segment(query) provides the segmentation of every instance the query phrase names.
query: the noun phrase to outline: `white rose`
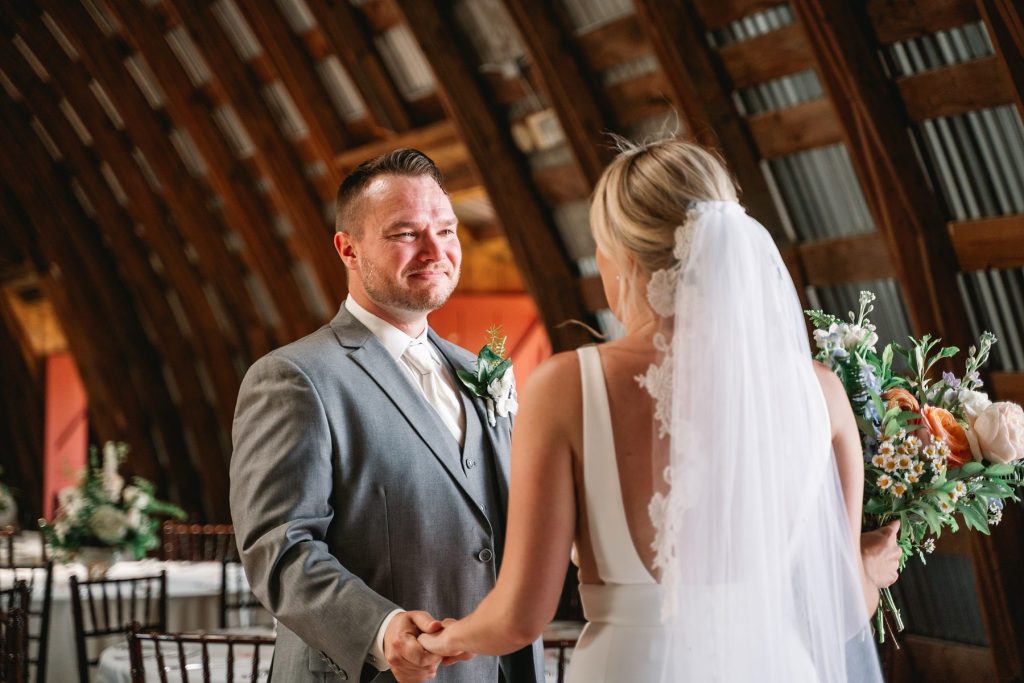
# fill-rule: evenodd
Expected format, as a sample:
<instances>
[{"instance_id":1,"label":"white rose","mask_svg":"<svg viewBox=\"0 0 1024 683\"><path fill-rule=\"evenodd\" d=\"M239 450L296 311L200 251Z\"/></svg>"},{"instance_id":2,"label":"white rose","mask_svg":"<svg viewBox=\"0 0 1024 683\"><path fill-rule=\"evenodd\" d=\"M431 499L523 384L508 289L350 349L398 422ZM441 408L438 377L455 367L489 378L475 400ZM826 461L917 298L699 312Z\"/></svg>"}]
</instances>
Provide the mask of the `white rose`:
<instances>
[{"instance_id":1,"label":"white rose","mask_svg":"<svg viewBox=\"0 0 1024 683\"><path fill-rule=\"evenodd\" d=\"M145 519L143 514L138 507L130 509L127 515L127 522L130 528L137 530L141 530Z\"/></svg>"},{"instance_id":2,"label":"white rose","mask_svg":"<svg viewBox=\"0 0 1024 683\"><path fill-rule=\"evenodd\" d=\"M55 521L52 526L56 537L59 542L63 543L65 539L70 526L68 520L62 518Z\"/></svg>"},{"instance_id":3,"label":"white rose","mask_svg":"<svg viewBox=\"0 0 1024 683\"><path fill-rule=\"evenodd\" d=\"M80 490L76 487L67 487L58 492L58 501L59 507L66 517L71 518L76 518L83 506L83 499Z\"/></svg>"},{"instance_id":4,"label":"white rose","mask_svg":"<svg viewBox=\"0 0 1024 683\"><path fill-rule=\"evenodd\" d=\"M965 389L960 391L958 397L969 424L973 424L979 415L993 403L991 401L986 393Z\"/></svg>"},{"instance_id":5,"label":"white rose","mask_svg":"<svg viewBox=\"0 0 1024 683\"><path fill-rule=\"evenodd\" d=\"M516 397L514 378L514 374L510 366L505 372L500 379L493 381L488 387L488 393L494 399L495 405L495 411L499 416L506 417L510 414L515 414L518 409L518 405Z\"/></svg>"},{"instance_id":6,"label":"white rose","mask_svg":"<svg viewBox=\"0 0 1024 683\"><path fill-rule=\"evenodd\" d=\"M123 500L125 504L131 506L134 502L141 492L141 489L133 485L129 485L123 488Z\"/></svg>"},{"instance_id":7,"label":"white rose","mask_svg":"<svg viewBox=\"0 0 1024 683\"><path fill-rule=\"evenodd\" d=\"M1009 463L1024 457L1024 409L1019 405L1008 402L996 402L985 408L977 418L971 431L977 439L980 449L987 460L997 463Z\"/></svg>"},{"instance_id":8,"label":"white rose","mask_svg":"<svg viewBox=\"0 0 1024 683\"><path fill-rule=\"evenodd\" d=\"M97 508L93 513L89 521L90 528L97 538L104 543L111 545L118 543L123 539L128 529L128 520L125 513L109 505L104 505Z\"/></svg>"}]
</instances>

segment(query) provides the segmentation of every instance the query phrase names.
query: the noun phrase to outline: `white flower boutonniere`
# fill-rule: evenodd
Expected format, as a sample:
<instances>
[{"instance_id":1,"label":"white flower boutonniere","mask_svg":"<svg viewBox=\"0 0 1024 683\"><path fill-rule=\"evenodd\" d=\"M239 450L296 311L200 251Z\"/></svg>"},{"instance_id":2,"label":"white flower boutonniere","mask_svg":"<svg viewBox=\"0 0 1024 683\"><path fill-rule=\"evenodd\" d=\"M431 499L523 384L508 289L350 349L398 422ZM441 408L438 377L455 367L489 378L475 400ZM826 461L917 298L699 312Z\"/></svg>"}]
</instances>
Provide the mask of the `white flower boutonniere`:
<instances>
[{"instance_id":1,"label":"white flower boutonniere","mask_svg":"<svg viewBox=\"0 0 1024 683\"><path fill-rule=\"evenodd\" d=\"M517 396L511 358L505 358L505 344L508 337L500 336L500 327L490 327L488 331L488 342L481 349L475 362L476 374L464 369L458 369L457 373L460 380L473 394L485 400L487 409L488 421L491 427L496 427L496 416L505 417L516 414L518 409Z\"/></svg>"}]
</instances>

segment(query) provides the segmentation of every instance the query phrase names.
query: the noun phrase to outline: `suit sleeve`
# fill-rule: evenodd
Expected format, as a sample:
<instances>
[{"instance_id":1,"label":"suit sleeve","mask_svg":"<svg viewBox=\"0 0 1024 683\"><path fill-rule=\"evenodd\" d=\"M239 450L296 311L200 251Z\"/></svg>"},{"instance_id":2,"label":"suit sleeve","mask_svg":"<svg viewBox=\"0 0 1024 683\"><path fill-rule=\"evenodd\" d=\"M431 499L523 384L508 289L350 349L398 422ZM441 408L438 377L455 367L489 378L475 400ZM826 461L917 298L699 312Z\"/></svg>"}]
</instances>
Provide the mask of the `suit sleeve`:
<instances>
[{"instance_id":1,"label":"suit sleeve","mask_svg":"<svg viewBox=\"0 0 1024 683\"><path fill-rule=\"evenodd\" d=\"M262 358L247 372L240 389L232 430L233 450L230 467L230 507L241 558L253 592L264 606L308 645L319 650L352 676L358 677L382 620L398 606L371 590L364 582L345 568L331 552L324 539L332 519L332 439L322 401L310 378L292 361L278 354Z\"/></svg>"}]
</instances>

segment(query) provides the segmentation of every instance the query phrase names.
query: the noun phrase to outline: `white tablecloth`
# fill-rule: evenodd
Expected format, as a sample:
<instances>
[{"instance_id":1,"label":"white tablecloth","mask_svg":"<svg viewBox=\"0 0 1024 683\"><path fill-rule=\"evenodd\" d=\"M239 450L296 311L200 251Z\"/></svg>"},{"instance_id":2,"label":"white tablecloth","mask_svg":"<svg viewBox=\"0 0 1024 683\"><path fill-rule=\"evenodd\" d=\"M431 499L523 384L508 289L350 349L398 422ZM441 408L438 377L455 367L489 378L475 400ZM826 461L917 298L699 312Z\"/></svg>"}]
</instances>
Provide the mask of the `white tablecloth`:
<instances>
[{"instance_id":1,"label":"white tablecloth","mask_svg":"<svg viewBox=\"0 0 1024 683\"><path fill-rule=\"evenodd\" d=\"M219 613L218 602L221 566L219 562L163 562L155 560L117 562L108 573L108 578L127 578L156 575L163 569L167 570L168 616L168 631L213 630L219 626ZM84 581L87 574L82 564L55 565L47 664L47 683L69 683L77 680L77 657L75 647L73 616L68 579L74 574ZM0 568L0 585L9 585L12 581L12 570ZM41 581L37 580L32 600L41 600L42 592ZM111 638L103 647L121 642L124 636ZM235 580L230 580L229 586L237 585Z\"/></svg>"},{"instance_id":2,"label":"white tablecloth","mask_svg":"<svg viewBox=\"0 0 1024 683\"><path fill-rule=\"evenodd\" d=\"M122 643L103 650L98 667L95 683L130 683L130 659L127 643ZM208 645L211 683L220 683L227 680L227 649L225 645ZM252 646L236 645L234 649L233 681L248 681L252 668L254 650ZM202 680L203 672L200 644L190 643L185 646L187 672L190 680ZM181 681L179 660L175 645L171 643L161 643L161 650L165 658L164 667L169 681ZM147 681L160 681L155 653L151 643L144 642L143 655ZM259 650L258 681L268 680L273 648L260 646ZM229 629L218 633L273 636L273 629L251 629Z\"/></svg>"}]
</instances>

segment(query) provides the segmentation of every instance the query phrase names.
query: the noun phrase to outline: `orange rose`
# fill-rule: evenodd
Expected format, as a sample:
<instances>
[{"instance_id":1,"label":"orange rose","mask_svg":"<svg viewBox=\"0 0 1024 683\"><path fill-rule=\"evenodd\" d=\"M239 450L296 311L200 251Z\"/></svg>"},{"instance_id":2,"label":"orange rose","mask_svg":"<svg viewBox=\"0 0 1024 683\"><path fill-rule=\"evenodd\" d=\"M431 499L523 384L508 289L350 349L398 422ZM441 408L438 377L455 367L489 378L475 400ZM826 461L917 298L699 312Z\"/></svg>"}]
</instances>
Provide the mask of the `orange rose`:
<instances>
[{"instance_id":1,"label":"orange rose","mask_svg":"<svg viewBox=\"0 0 1024 683\"><path fill-rule=\"evenodd\" d=\"M934 438L945 440L950 450L948 461L948 467L953 468L960 467L973 460L973 456L966 432L952 414L945 409L929 406L925 406L921 412L925 419L929 431Z\"/></svg>"},{"instance_id":2,"label":"orange rose","mask_svg":"<svg viewBox=\"0 0 1024 683\"><path fill-rule=\"evenodd\" d=\"M886 403L887 410L893 407L899 407L902 411L920 412L920 407L919 403L912 393L902 388L892 388L882 393L881 397Z\"/></svg>"}]
</instances>

